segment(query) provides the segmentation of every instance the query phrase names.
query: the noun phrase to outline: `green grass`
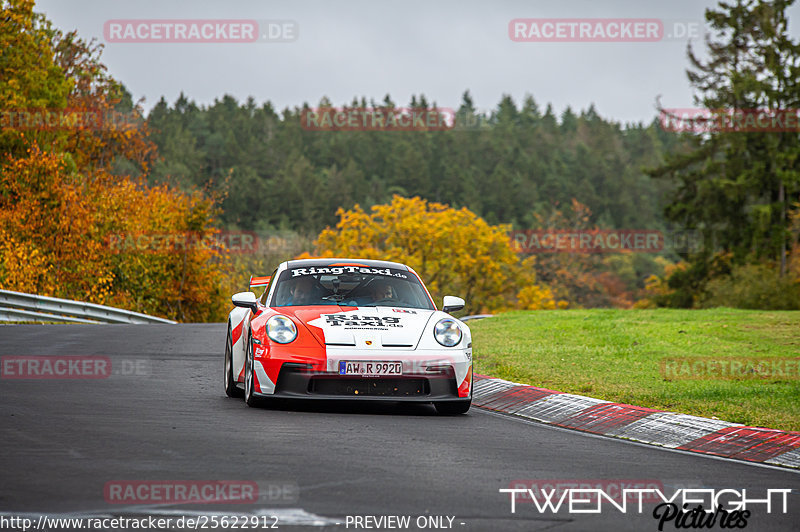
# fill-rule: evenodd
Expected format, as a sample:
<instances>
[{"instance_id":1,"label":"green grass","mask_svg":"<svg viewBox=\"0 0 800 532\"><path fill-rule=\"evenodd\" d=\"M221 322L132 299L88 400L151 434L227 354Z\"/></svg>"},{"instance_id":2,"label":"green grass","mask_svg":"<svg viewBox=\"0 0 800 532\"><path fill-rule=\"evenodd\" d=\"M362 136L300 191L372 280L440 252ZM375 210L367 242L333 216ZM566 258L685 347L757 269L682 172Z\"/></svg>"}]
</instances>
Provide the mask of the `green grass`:
<instances>
[{"instance_id":1,"label":"green grass","mask_svg":"<svg viewBox=\"0 0 800 532\"><path fill-rule=\"evenodd\" d=\"M800 358L800 311L749 311L722 308L707 310L600 310L516 311L469 323L473 336L475 372L564 392L590 396L612 401L720 419L748 425L800 431L800 379L748 377L733 379L706 378L696 379L665 379L661 363L663 358L706 357L713 359L733 357L768 358Z\"/></svg>"}]
</instances>

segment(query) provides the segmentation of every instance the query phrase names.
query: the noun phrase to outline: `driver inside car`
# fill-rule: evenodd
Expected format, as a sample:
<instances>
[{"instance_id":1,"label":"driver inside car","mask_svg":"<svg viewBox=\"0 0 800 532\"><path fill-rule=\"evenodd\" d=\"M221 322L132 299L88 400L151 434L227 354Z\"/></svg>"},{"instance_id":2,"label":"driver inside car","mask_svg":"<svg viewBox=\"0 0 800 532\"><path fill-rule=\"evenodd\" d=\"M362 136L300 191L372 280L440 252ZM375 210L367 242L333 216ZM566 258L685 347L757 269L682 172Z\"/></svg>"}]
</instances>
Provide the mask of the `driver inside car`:
<instances>
[{"instance_id":1,"label":"driver inside car","mask_svg":"<svg viewBox=\"0 0 800 532\"><path fill-rule=\"evenodd\" d=\"M306 276L298 279L294 282L290 288L288 296L283 306L303 306L315 304L319 298L318 290L316 286L316 280L310 276Z\"/></svg>"},{"instance_id":2,"label":"driver inside car","mask_svg":"<svg viewBox=\"0 0 800 532\"><path fill-rule=\"evenodd\" d=\"M358 289L358 294L346 304L357 306L375 306L375 303L381 301L386 304L388 300L394 299L394 290L385 280L379 279L375 279L364 286Z\"/></svg>"},{"instance_id":3,"label":"driver inside car","mask_svg":"<svg viewBox=\"0 0 800 532\"><path fill-rule=\"evenodd\" d=\"M375 302L390 300L395 300L393 287L387 282L382 280L375 280L372 284L372 301Z\"/></svg>"}]
</instances>

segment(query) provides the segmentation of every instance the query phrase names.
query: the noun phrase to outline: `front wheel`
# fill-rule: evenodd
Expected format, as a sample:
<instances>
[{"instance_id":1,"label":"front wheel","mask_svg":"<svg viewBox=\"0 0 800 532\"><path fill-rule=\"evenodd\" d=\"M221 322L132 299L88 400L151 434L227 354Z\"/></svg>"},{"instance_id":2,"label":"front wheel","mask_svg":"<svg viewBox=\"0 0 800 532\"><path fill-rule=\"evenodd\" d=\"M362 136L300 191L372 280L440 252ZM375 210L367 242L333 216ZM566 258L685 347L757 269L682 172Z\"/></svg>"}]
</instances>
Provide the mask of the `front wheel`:
<instances>
[{"instance_id":1,"label":"front wheel","mask_svg":"<svg viewBox=\"0 0 800 532\"><path fill-rule=\"evenodd\" d=\"M246 347L245 376L245 384L244 399L246 404L251 407L254 407L258 405L258 401L254 391L254 358L252 344L252 337L248 336Z\"/></svg>"},{"instance_id":2,"label":"front wheel","mask_svg":"<svg viewBox=\"0 0 800 532\"><path fill-rule=\"evenodd\" d=\"M224 382L225 392L228 397L232 397L241 398L243 394L241 389L237 387L236 382L233 377L232 356L232 338L230 324L228 327L225 350L224 371Z\"/></svg>"},{"instance_id":3,"label":"front wheel","mask_svg":"<svg viewBox=\"0 0 800 532\"><path fill-rule=\"evenodd\" d=\"M471 408L471 399L460 401L434 402L434 405L438 414L443 415L458 415L466 413Z\"/></svg>"}]
</instances>

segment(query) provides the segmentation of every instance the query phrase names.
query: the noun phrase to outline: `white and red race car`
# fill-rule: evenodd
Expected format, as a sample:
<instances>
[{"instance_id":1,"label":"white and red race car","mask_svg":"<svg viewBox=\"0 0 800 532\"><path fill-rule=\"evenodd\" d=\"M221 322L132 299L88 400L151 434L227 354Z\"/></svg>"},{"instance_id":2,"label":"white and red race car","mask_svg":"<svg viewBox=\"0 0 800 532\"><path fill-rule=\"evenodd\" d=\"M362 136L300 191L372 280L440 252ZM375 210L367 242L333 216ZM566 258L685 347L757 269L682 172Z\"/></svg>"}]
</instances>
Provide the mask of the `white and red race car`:
<instances>
[{"instance_id":1,"label":"white and red race car","mask_svg":"<svg viewBox=\"0 0 800 532\"><path fill-rule=\"evenodd\" d=\"M470 330L464 323L448 314L464 307L464 299L445 295L442 310L438 310L419 277L410 267L394 262L348 259L308 259L283 262L270 277L251 278L250 290L263 290L259 298L251 291L236 294L231 298L235 307L229 316L225 351L224 380L226 394L231 397L242 397L250 407L267 397L340 400L346 399L432 402L440 414L467 413L472 399L472 347Z\"/></svg>"}]
</instances>

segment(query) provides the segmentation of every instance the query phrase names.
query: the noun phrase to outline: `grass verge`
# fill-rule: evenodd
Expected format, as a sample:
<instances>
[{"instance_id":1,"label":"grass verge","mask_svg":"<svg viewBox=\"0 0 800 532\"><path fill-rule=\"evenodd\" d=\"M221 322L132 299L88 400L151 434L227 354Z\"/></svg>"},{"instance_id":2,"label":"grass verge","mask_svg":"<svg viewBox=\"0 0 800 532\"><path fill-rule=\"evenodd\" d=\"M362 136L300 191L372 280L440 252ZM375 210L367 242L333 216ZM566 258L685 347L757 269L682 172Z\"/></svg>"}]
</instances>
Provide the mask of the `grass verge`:
<instances>
[{"instance_id":1,"label":"grass verge","mask_svg":"<svg viewBox=\"0 0 800 532\"><path fill-rule=\"evenodd\" d=\"M788 430L800 430L800 384L798 362L800 355L800 311L752 311L721 308L705 310L608 310L602 309L510 312L469 323L473 336L475 372L564 392L595 397L606 400L720 419L742 424ZM720 375L724 371L730 371L732 358L743 364L735 377Z\"/></svg>"}]
</instances>

